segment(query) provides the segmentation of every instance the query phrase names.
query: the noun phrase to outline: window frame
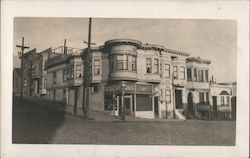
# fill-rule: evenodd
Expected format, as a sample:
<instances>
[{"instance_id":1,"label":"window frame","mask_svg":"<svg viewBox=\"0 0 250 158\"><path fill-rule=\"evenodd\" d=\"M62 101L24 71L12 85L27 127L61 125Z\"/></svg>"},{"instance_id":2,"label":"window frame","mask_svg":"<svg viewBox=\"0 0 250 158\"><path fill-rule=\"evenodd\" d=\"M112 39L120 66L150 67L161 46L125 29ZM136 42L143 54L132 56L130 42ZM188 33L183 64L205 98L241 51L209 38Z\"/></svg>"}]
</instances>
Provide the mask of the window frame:
<instances>
[{"instance_id":1,"label":"window frame","mask_svg":"<svg viewBox=\"0 0 250 158\"><path fill-rule=\"evenodd\" d=\"M146 73L152 73L152 58L146 58ZM148 68L150 68L148 69ZM148 71L149 70L149 71Z\"/></svg>"},{"instance_id":2,"label":"window frame","mask_svg":"<svg viewBox=\"0 0 250 158\"><path fill-rule=\"evenodd\" d=\"M94 59L94 75L100 75L101 73L101 63L100 59ZM99 64L96 64L96 62L99 62ZM95 71L98 70L97 72ZM96 70L96 68L97 68L97 69Z\"/></svg>"},{"instance_id":3,"label":"window frame","mask_svg":"<svg viewBox=\"0 0 250 158\"><path fill-rule=\"evenodd\" d=\"M170 64L166 63L164 65L164 74L165 78L170 78ZM167 68L168 66L168 70Z\"/></svg>"},{"instance_id":4,"label":"window frame","mask_svg":"<svg viewBox=\"0 0 250 158\"><path fill-rule=\"evenodd\" d=\"M180 66L180 78L181 80L185 80L185 66ZM182 77L182 75L183 75L183 76Z\"/></svg>"}]
</instances>

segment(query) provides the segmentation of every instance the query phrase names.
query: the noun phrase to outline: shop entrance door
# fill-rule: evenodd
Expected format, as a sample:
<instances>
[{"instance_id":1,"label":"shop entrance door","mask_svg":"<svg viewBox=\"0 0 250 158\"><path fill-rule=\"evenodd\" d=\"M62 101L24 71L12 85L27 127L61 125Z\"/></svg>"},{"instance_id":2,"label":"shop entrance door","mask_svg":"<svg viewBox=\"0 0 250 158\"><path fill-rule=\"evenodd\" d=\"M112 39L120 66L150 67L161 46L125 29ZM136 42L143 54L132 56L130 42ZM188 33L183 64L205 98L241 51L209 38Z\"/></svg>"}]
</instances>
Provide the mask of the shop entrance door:
<instances>
[{"instance_id":1,"label":"shop entrance door","mask_svg":"<svg viewBox=\"0 0 250 158\"><path fill-rule=\"evenodd\" d=\"M132 113L132 96L124 96L124 105L126 108L126 115L131 115Z\"/></svg>"}]
</instances>

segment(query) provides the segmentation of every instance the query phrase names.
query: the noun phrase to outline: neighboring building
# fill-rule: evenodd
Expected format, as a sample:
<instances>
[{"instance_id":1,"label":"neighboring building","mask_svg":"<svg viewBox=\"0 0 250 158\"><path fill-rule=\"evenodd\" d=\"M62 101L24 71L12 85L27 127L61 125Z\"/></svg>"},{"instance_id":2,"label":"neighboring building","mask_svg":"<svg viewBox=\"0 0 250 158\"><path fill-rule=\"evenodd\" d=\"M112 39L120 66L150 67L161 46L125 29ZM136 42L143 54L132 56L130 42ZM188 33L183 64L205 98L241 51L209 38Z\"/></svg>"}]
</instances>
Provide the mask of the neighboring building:
<instances>
[{"instance_id":1,"label":"neighboring building","mask_svg":"<svg viewBox=\"0 0 250 158\"><path fill-rule=\"evenodd\" d=\"M210 92L209 75L209 64L212 62L209 60L201 59L200 57L196 58L197 57L187 58L187 64L186 62L187 68L187 87L186 85L187 91L188 104L187 111L188 109L187 114L189 118L193 118L193 116L197 118L206 119L210 119L211 115L211 111L210 100L211 96Z\"/></svg>"},{"instance_id":2,"label":"neighboring building","mask_svg":"<svg viewBox=\"0 0 250 158\"><path fill-rule=\"evenodd\" d=\"M23 54L23 85L23 96L44 96L47 94L46 85L46 80L47 73L45 69L45 64L47 61L51 51L51 48L39 53L36 52L36 49L33 49Z\"/></svg>"},{"instance_id":3,"label":"neighboring building","mask_svg":"<svg viewBox=\"0 0 250 158\"><path fill-rule=\"evenodd\" d=\"M80 55L81 51L80 49L73 49L67 48L67 53L62 52L64 51L57 51L57 53L49 58L46 64L47 78L47 88L48 94L47 99L65 104L67 106L66 110L69 112L77 114L82 115L82 98L82 94L82 90L80 86L82 85L83 70L82 69L82 60ZM54 52L55 50L51 51Z\"/></svg>"},{"instance_id":4,"label":"neighboring building","mask_svg":"<svg viewBox=\"0 0 250 158\"><path fill-rule=\"evenodd\" d=\"M232 87L229 85L212 84L211 87L211 91L212 101L211 99L213 109L214 117L218 119L232 119L232 106L231 102L232 96Z\"/></svg>"},{"instance_id":5,"label":"neighboring building","mask_svg":"<svg viewBox=\"0 0 250 158\"><path fill-rule=\"evenodd\" d=\"M13 73L13 95L16 96L20 96L21 90L21 68L14 68Z\"/></svg>"}]
</instances>

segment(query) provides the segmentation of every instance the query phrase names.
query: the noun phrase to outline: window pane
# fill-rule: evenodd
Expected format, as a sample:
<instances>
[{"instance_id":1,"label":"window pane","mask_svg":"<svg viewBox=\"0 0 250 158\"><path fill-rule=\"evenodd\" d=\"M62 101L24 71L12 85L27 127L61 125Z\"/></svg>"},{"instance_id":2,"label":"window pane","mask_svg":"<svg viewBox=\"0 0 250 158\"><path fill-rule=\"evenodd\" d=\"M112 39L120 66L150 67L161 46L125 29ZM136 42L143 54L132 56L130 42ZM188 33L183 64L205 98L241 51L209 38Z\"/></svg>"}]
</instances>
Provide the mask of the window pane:
<instances>
[{"instance_id":1,"label":"window pane","mask_svg":"<svg viewBox=\"0 0 250 158\"><path fill-rule=\"evenodd\" d=\"M170 78L170 65L169 64L165 64L165 76L166 78Z\"/></svg>"},{"instance_id":2,"label":"window pane","mask_svg":"<svg viewBox=\"0 0 250 158\"><path fill-rule=\"evenodd\" d=\"M205 70L205 80L207 83L208 79L208 70Z\"/></svg>"},{"instance_id":3,"label":"window pane","mask_svg":"<svg viewBox=\"0 0 250 158\"><path fill-rule=\"evenodd\" d=\"M194 80L197 81L197 70L198 69L194 68Z\"/></svg>"},{"instance_id":4,"label":"window pane","mask_svg":"<svg viewBox=\"0 0 250 158\"><path fill-rule=\"evenodd\" d=\"M151 73L152 71L152 69L151 58L147 58L146 61L146 71L147 73Z\"/></svg>"},{"instance_id":5,"label":"window pane","mask_svg":"<svg viewBox=\"0 0 250 158\"><path fill-rule=\"evenodd\" d=\"M177 79L178 77L177 66L175 66L173 67L174 71L174 78Z\"/></svg>"},{"instance_id":6,"label":"window pane","mask_svg":"<svg viewBox=\"0 0 250 158\"><path fill-rule=\"evenodd\" d=\"M192 69L191 68L187 68L187 78L190 82L192 79Z\"/></svg>"},{"instance_id":7,"label":"window pane","mask_svg":"<svg viewBox=\"0 0 250 158\"><path fill-rule=\"evenodd\" d=\"M100 60L94 60L94 75L96 75L100 74Z\"/></svg>"},{"instance_id":8,"label":"window pane","mask_svg":"<svg viewBox=\"0 0 250 158\"><path fill-rule=\"evenodd\" d=\"M185 79L185 67L181 66L180 69L180 79Z\"/></svg>"},{"instance_id":9,"label":"window pane","mask_svg":"<svg viewBox=\"0 0 250 158\"><path fill-rule=\"evenodd\" d=\"M154 59L154 63L153 72L155 73L159 73L159 60L158 59Z\"/></svg>"}]
</instances>

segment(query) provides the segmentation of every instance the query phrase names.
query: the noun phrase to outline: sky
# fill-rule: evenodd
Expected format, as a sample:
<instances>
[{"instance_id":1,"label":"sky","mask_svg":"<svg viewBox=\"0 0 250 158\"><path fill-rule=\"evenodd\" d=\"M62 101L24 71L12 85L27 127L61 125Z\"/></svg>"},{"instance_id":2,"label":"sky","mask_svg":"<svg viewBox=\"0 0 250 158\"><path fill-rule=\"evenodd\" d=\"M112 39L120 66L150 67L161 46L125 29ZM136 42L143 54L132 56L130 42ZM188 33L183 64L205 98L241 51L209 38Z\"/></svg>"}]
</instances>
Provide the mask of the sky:
<instances>
[{"instance_id":1,"label":"sky","mask_svg":"<svg viewBox=\"0 0 250 158\"><path fill-rule=\"evenodd\" d=\"M129 19L121 18L117 19L113 18L92 18L92 41L98 45L103 45L105 41L112 39L123 38L135 39L145 43L162 45L168 48L185 52L190 53L190 57L199 57L211 60L210 69L210 76L213 75L217 82L229 82L236 81L237 43L237 22L233 20L212 20L184 19ZM14 46L21 43L22 36L25 38L25 45L30 47L30 50L34 48L39 52L51 47L54 48L62 46L65 38L67 39L67 46L77 48L85 48L88 46L82 42L87 41L88 35L88 18L23 18L19 17L14 19L14 44L13 42L14 57L20 50Z\"/></svg>"}]
</instances>

